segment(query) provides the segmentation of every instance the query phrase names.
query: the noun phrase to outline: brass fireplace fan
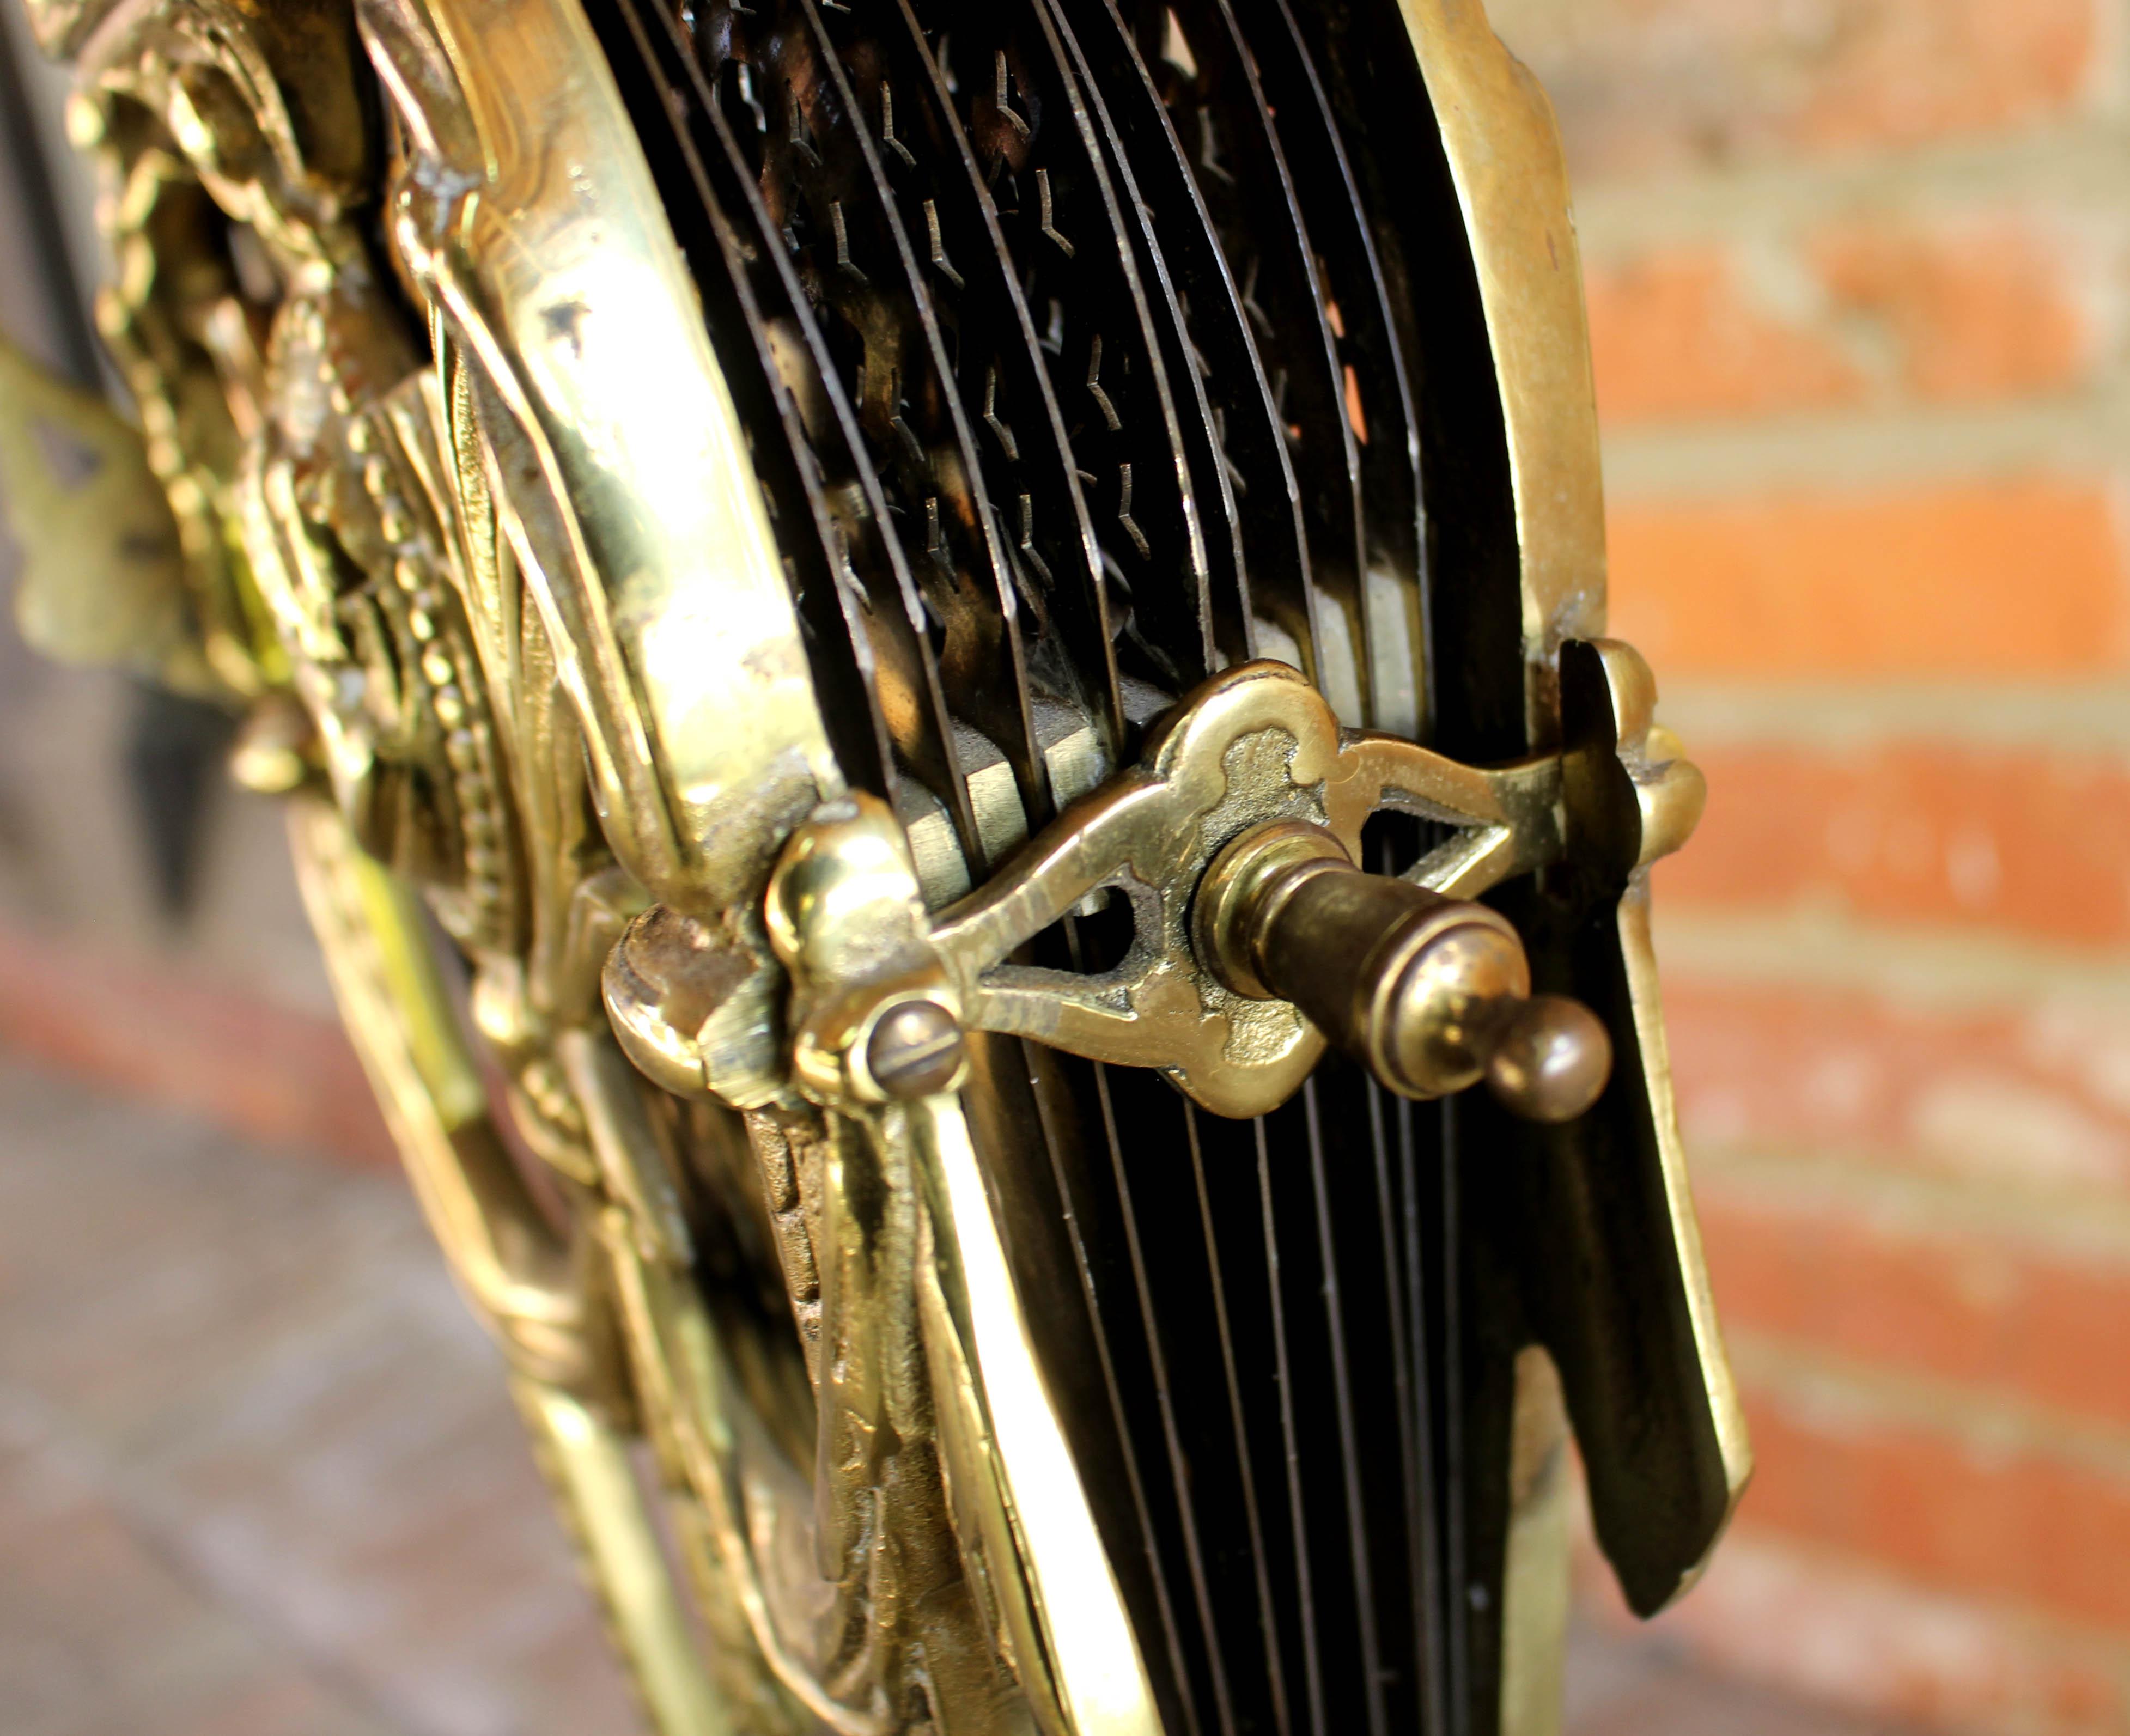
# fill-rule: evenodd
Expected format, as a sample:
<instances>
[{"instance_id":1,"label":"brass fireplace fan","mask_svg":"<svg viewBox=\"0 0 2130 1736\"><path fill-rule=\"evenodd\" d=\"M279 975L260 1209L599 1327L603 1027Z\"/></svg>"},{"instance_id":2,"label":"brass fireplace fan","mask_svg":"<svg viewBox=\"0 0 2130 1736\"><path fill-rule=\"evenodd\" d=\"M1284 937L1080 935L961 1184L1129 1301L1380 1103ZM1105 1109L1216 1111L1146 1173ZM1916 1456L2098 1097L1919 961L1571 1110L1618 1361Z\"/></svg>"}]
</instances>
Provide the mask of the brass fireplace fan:
<instances>
[{"instance_id":1,"label":"brass fireplace fan","mask_svg":"<svg viewBox=\"0 0 2130 1736\"><path fill-rule=\"evenodd\" d=\"M26 0L43 45L79 66L75 139L98 157L115 275L98 305L184 548L172 590L128 601L134 654L244 710L239 775L288 795L301 877L346 1016L454 1274L494 1335L652 1724L666 1735L1490 1736L1557 1728L1574 1433L1597 1538L1636 1610L1659 1609L1695 1576L1742 1489L1750 1460L1707 1292L1671 1103L1649 936L1648 866L1692 830L1703 796L1634 652L1607 638L1598 455L1574 232L1548 105L1468 0Z\"/></svg>"}]
</instances>

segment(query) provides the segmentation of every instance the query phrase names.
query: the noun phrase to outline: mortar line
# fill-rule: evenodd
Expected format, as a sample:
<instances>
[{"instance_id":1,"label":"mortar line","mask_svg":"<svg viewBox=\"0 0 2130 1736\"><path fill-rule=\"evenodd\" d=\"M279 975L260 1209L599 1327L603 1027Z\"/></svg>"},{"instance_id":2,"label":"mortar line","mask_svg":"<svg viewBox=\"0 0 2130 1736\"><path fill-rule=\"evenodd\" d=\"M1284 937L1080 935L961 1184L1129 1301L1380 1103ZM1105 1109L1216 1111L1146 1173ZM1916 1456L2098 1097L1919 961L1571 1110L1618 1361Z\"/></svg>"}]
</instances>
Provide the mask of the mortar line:
<instances>
[{"instance_id":1,"label":"mortar line","mask_svg":"<svg viewBox=\"0 0 2130 1736\"><path fill-rule=\"evenodd\" d=\"M1604 467L1607 494L1615 502L1670 501L1795 492L1864 498L1891 487L1920 490L2041 475L2116 476L2130 450L2130 378L2119 371L2102 376L2078 393L1970 405L1911 403L1753 417L1612 425L1604 431Z\"/></svg>"},{"instance_id":2,"label":"mortar line","mask_svg":"<svg viewBox=\"0 0 2130 1736\"><path fill-rule=\"evenodd\" d=\"M1989 1389L1870 1363L1774 1334L1734 1327L1726 1333L1731 1362L1744 1384L1794 1409L1951 1438L1968 1452L1992 1459L2012 1453L2075 1467L2096 1475L2130 1481L2130 1431Z\"/></svg>"},{"instance_id":3,"label":"mortar line","mask_svg":"<svg viewBox=\"0 0 2130 1736\"><path fill-rule=\"evenodd\" d=\"M1736 985L1850 993L1937 1015L2018 1015L2044 1007L2075 1006L2116 1018L2130 1013L2130 956L2093 947L1921 924L1892 927L1860 922L1840 913L1802 909L1723 913L1665 903L1660 884L1655 905L1657 952L1668 980L1683 984Z\"/></svg>"}]
</instances>

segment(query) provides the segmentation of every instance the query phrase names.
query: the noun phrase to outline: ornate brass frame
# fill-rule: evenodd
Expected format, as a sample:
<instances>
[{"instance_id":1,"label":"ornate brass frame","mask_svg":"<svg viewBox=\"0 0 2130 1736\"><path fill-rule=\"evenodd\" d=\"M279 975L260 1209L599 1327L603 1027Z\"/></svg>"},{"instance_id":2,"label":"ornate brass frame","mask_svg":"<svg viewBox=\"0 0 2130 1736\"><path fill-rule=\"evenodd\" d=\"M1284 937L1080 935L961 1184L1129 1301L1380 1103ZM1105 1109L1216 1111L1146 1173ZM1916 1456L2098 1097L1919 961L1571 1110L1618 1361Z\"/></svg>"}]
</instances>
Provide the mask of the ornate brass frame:
<instances>
[{"instance_id":1,"label":"ornate brass frame","mask_svg":"<svg viewBox=\"0 0 2130 1736\"><path fill-rule=\"evenodd\" d=\"M41 40L82 67L77 136L102 158L117 278L100 305L183 541L182 648L250 718L240 769L289 795L297 863L343 1011L452 1271L509 1358L513 1389L659 1729L1156 1733L1170 1724L1072 1418L968 1079L1016 1037L1106 1064L1156 1068L1216 1115L1263 1114L1300 1090L1328 1038L1291 1000L1237 987L1194 914L1215 859L1254 827L1304 823L1361 861L1366 822L1388 809L1452 829L1405 877L1443 899L1501 892L1539 984L1584 992L1610 1031L1617 1077L1588 1114L1550 1130L1457 1109L1500 1157L1450 1228L1488 1271L1521 1273L1516 1317L1472 1345L1513 1362L1515 1462L1498 1419L1505 1617L1465 1699L1502 1729L1543 1730L1558 1632L1563 1396L1580 1435L1599 1534L1637 1608L1657 1608L1698 1573L1750 1468L1709 1303L1673 1114L1648 929L1647 869L1698 817L1700 778L1651 718L1655 689L1638 657L1602 637L1602 506L1575 243L1550 112L1469 0L1335 8L1326 28L1363 84L1389 30L1425 79L1430 135L1460 211L1488 355L1455 361L1507 455L1522 687L1483 766L1389 734L1344 728L1325 692L1371 697L1378 671L1235 661L1194 692L1051 731L1042 766L960 774L938 814L897 814L839 765L749 439L631 109L580 0L27 0ZM1075 974L1029 960L1031 942L1112 894L1134 913L1134 943L1113 969ZM719 1235L764 1237L798 1354L706 1245L699 1169L733 1206ZM1035 786L1077 797L1024 847ZM510 1125L494 1113L465 1019L503 1078ZM437 958L432 921L466 966L462 998ZM657 1498L630 1466L636 1440L650 1445ZM1533 902L1540 870L1574 895ZM1130 765L1125 737L1159 713ZM1454 981L1458 1018L1487 999Z\"/></svg>"}]
</instances>

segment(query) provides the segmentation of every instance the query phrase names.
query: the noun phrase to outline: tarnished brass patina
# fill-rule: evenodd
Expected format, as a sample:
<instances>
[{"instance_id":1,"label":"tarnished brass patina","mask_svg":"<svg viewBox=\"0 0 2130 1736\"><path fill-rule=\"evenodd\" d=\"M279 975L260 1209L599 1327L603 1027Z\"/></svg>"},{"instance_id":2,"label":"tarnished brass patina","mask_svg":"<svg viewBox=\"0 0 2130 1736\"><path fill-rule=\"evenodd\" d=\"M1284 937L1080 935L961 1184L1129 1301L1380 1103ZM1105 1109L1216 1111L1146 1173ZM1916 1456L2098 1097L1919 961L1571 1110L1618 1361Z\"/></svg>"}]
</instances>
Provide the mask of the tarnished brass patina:
<instances>
[{"instance_id":1,"label":"tarnished brass patina","mask_svg":"<svg viewBox=\"0 0 2130 1736\"><path fill-rule=\"evenodd\" d=\"M1368 1066L1382 1085L1407 1097L1432 1099L1485 1080L1512 1111L1542 1122L1567 1122L1588 1111L1607 1080L1612 1054L1603 1026L1580 1005L1561 996L1531 997L1529 966L1512 925L1488 907L1445 899L1403 879L1364 875L1329 832L1303 822L1270 822L1231 840L1209 869L1200 890L1196 932L1201 960L1230 989L1254 999L1289 1000L1333 1041Z\"/></svg>"},{"instance_id":2,"label":"tarnished brass patina","mask_svg":"<svg viewBox=\"0 0 2130 1736\"><path fill-rule=\"evenodd\" d=\"M451 1269L507 1357L512 1386L656 1728L697 1733L1095 1736L1535 1736L1557 1724L1571 1424L1599 1542L1644 1612L1692 1582L1743 1488L1750 1462L1710 1306L1674 1118L1648 931L1648 868L1689 835L1703 799L1638 656L1604 636L1602 499L1575 243L1549 112L1470 0L26 0L41 40L79 69L74 134L100 162L115 275L98 307L145 437L4 363L0 459L32 466L41 417L106 455L98 503L50 489L28 608L58 648L150 665L244 712L239 775L287 798L300 876L347 1021Z\"/></svg>"}]
</instances>

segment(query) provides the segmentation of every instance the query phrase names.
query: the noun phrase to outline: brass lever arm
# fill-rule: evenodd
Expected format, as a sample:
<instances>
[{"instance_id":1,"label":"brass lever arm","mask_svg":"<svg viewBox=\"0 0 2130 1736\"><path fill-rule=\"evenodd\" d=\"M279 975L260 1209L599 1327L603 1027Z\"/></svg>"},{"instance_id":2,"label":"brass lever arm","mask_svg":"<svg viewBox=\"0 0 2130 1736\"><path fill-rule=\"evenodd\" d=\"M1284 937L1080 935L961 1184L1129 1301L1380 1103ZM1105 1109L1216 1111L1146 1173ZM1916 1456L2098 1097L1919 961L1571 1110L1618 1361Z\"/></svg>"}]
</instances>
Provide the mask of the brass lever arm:
<instances>
[{"instance_id":1,"label":"brass lever arm","mask_svg":"<svg viewBox=\"0 0 2130 1736\"><path fill-rule=\"evenodd\" d=\"M1560 849L1561 761L1550 756L1495 768L1472 767L1395 737L1343 732L1322 696L1286 665L1258 662L1222 671L1179 705L1149 742L1142 761L1061 816L985 887L941 914L930 937L969 1028L1021 1035L1091 1059L1163 1070L1192 1099L1218 1114L1242 1117L1268 1112L1291 1095L1324 1051L1327 1034L1290 998L1239 994L1210 968L1192 938L1191 912L1211 863L1238 834L1278 820L1301 823L1352 852L1372 814L1392 808L1459 828L1460 842L1423 862L1468 896L1558 856ZM1134 943L1115 970L1093 975L1041 969L1014 961L1017 950L1101 887L1121 893L1134 910Z\"/></svg>"},{"instance_id":2,"label":"brass lever arm","mask_svg":"<svg viewBox=\"0 0 2130 1736\"><path fill-rule=\"evenodd\" d=\"M1485 1078L1513 1109L1540 1119L1572 1118L1602 1088L1610 1062L1602 1028L1574 1004L1531 995L1528 967L1513 928L1485 907L1458 902L1561 857L1571 819L1585 810L1602 821L1590 842L1636 862L1678 844L1699 811L1699 775L1683 761L1649 759L1646 669L1625 646L1606 645L1596 664L1616 717L1617 764L1574 769L1558 754L1478 768L1392 737L1342 732L1323 697L1287 665L1260 662L1225 670L1180 704L1150 739L1144 758L1061 815L982 888L934 917L924 912L892 817L824 807L787 846L767 904L773 940L785 906L813 877L876 890L882 936L809 976L848 990L800 1020L792 1034L796 1073L809 1094L869 1102L944 1090L958 1072L962 1030L1020 1035L1092 1060L1159 1069L1205 1109L1234 1118L1266 1114L1291 1096L1331 1041L1354 1053L1392 1090L1435 1097ZM687 1090L712 1018L718 937L692 919L655 909L633 924L607 969L607 1001L625 1047L655 1076ZM1128 899L1135 920L1130 951L1113 970L1087 975L1022 964L1020 949L1102 888ZM1353 865L1368 818L1391 808L1458 828L1402 879L1363 875ZM1268 873L1282 849L1306 872Z\"/></svg>"}]
</instances>

